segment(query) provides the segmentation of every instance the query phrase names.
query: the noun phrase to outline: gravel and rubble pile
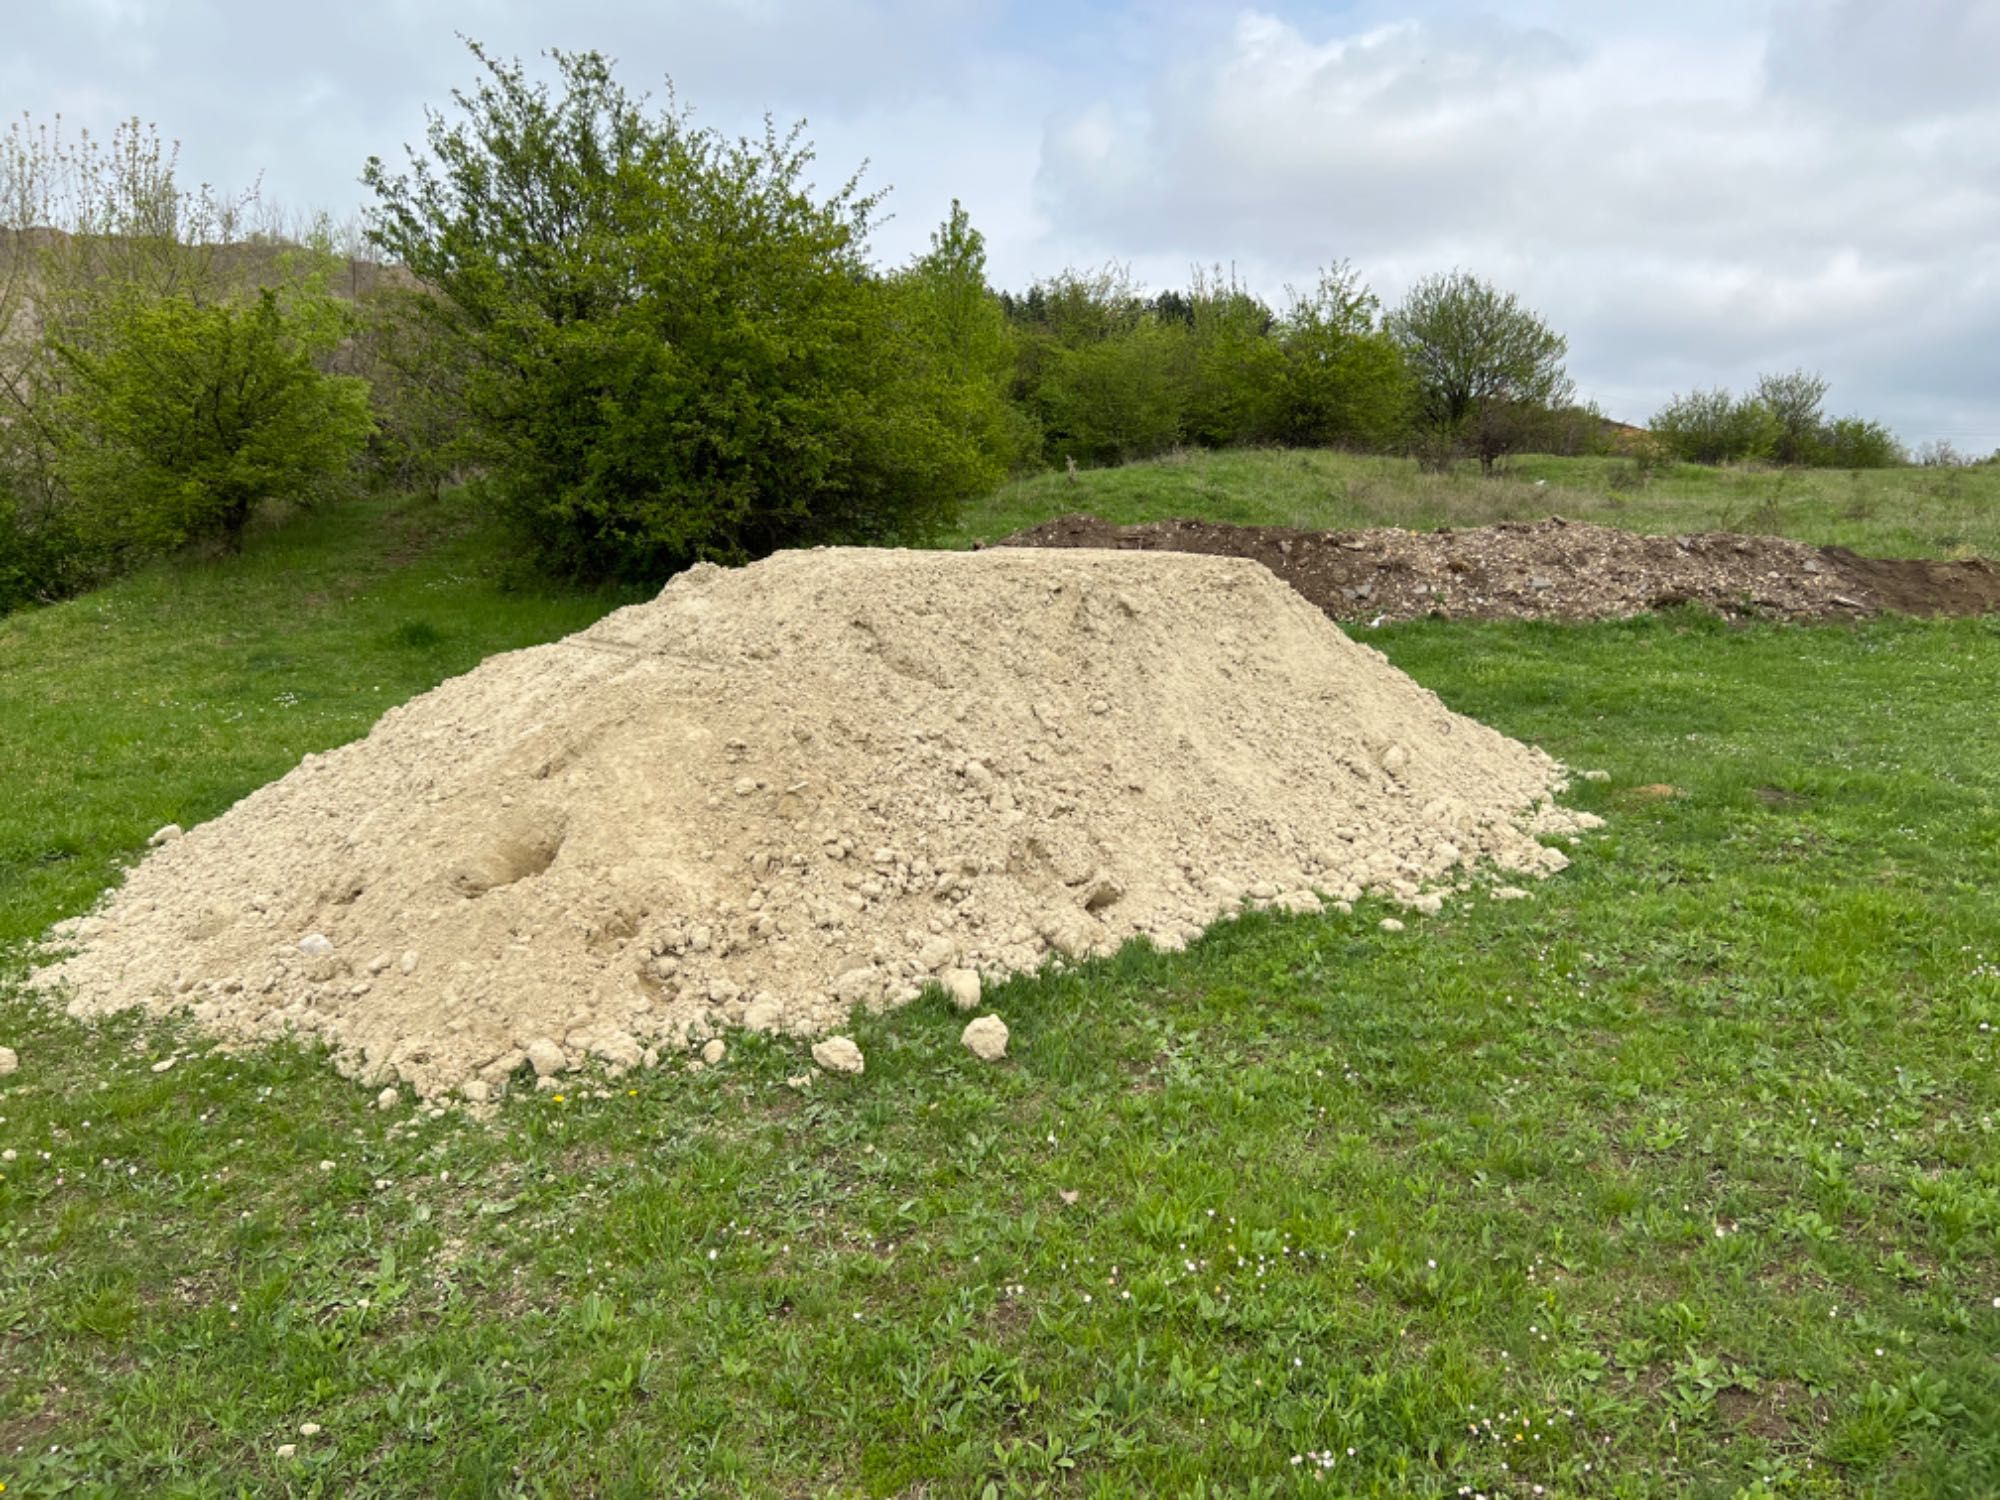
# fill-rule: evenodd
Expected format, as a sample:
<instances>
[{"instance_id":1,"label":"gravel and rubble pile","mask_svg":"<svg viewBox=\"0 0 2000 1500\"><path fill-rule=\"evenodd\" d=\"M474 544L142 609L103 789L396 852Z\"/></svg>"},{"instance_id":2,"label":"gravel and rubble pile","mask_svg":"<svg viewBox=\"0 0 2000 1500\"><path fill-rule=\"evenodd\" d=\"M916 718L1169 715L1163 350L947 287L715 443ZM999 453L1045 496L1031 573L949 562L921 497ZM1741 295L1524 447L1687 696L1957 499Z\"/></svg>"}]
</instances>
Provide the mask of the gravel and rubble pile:
<instances>
[{"instance_id":1,"label":"gravel and rubble pile","mask_svg":"<svg viewBox=\"0 0 2000 1500\"><path fill-rule=\"evenodd\" d=\"M1418 618L1591 620L1623 618L1680 605L1698 605L1728 616L1804 620L1853 619L1886 611L1951 615L2000 613L2000 570L1984 560L1877 559L1778 537L1724 533L1649 535L1553 517L1539 522L1421 531L1387 528L1319 532L1182 520L1121 526L1072 514L1004 538L995 546L1185 552L1256 559L1336 620L1393 622Z\"/></svg>"},{"instance_id":2,"label":"gravel and rubble pile","mask_svg":"<svg viewBox=\"0 0 2000 1500\"><path fill-rule=\"evenodd\" d=\"M316 1035L367 1085L487 1101L519 1077L548 1081L593 1062L617 1071L703 1053L728 1028L824 1037L852 1012L904 1004L933 982L970 1010L991 980L1145 937L1170 950L1246 904L1309 912L1371 892L1432 910L1448 891L1548 875L1567 861L1548 840L1595 824L1552 803L1566 773L1545 754L1457 714L1251 561L1173 554L1003 549L967 554L829 549L786 553L737 571L705 566L565 641L498 656L385 715L365 739L315 756L213 820L161 840L91 915L58 926L36 982L85 1018L127 1009L184 1010L226 1042ZM976 1045L993 1049L1005 1035L978 1024Z\"/></svg>"}]
</instances>

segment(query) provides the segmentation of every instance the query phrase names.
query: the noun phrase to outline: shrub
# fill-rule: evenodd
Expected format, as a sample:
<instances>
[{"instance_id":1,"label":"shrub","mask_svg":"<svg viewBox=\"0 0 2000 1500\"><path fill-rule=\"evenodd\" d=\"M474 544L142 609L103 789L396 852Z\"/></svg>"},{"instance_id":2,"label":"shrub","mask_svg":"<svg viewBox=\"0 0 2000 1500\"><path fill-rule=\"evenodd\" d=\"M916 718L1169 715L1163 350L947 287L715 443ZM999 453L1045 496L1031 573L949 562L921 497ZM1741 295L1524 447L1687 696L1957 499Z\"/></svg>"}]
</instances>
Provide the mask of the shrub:
<instances>
[{"instance_id":1,"label":"shrub","mask_svg":"<svg viewBox=\"0 0 2000 1500\"><path fill-rule=\"evenodd\" d=\"M1169 294L1185 309L1184 325L1188 331L1186 382L1182 428L1186 440L1208 448L1277 441L1283 433L1287 368L1284 351L1274 336L1275 319L1270 309L1233 278L1218 272L1197 274L1188 295ZM1174 320L1172 307L1161 319L1166 324Z\"/></svg>"},{"instance_id":2,"label":"shrub","mask_svg":"<svg viewBox=\"0 0 2000 1500\"><path fill-rule=\"evenodd\" d=\"M943 428L955 437L972 469L957 482L982 489L1034 461L1040 451L1040 432L1030 415L1007 399L1015 364L1015 341L1000 301L987 284L985 242L955 199L948 219L931 235L931 247L893 280L904 356L898 364L916 402L930 404Z\"/></svg>"},{"instance_id":3,"label":"shrub","mask_svg":"<svg viewBox=\"0 0 2000 1500\"><path fill-rule=\"evenodd\" d=\"M1814 462L1821 467L1852 469L1873 469L1895 467L1906 462L1908 456L1894 433L1885 424L1853 416L1826 422L1820 433L1814 452Z\"/></svg>"},{"instance_id":4,"label":"shrub","mask_svg":"<svg viewBox=\"0 0 2000 1500\"><path fill-rule=\"evenodd\" d=\"M366 381L374 425L362 465L372 486L390 492L417 492L435 499L448 484L464 476L470 457L466 434L467 410L466 385L474 353L428 304L432 294L417 286L386 284L370 290L358 300L356 333L344 354L342 368Z\"/></svg>"},{"instance_id":5,"label":"shrub","mask_svg":"<svg viewBox=\"0 0 2000 1500\"><path fill-rule=\"evenodd\" d=\"M1705 464L1766 460L1795 465L1848 469L1889 467L1906 461L1907 456L1892 432L1883 424L1855 417L1827 420L1820 414L1827 382L1802 369L1786 375L1763 375L1756 394L1736 400L1726 389L1698 390L1673 397L1651 421L1653 437L1675 458Z\"/></svg>"},{"instance_id":6,"label":"shrub","mask_svg":"<svg viewBox=\"0 0 2000 1500\"><path fill-rule=\"evenodd\" d=\"M1782 430L1772 411L1755 398L1736 399L1725 389L1697 390L1673 397L1651 420L1650 431L1670 455L1684 461L1711 465L1771 458Z\"/></svg>"},{"instance_id":7,"label":"shrub","mask_svg":"<svg viewBox=\"0 0 2000 1500\"><path fill-rule=\"evenodd\" d=\"M0 593L7 602L60 597L140 557L202 538L239 539L259 505L274 498L309 502L347 478L369 426L363 387L320 368L346 332L348 313L327 287L331 259L319 250L246 248L234 235L250 197L230 199L176 185L174 154L134 121L117 128L106 147L16 125L0 142L0 229L6 230L0 279Z\"/></svg>"},{"instance_id":8,"label":"shrub","mask_svg":"<svg viewBox=\"0 0 2000 1500\"><path fill-rule=\"evenodd\" d=\"M436 117L405 175L370 161L374 241L437 293L434 314L474 352L466 384L468 427L484 475L476 489L517 525L548 567L574 575L659 578L697 558L739 559L795 542L903 539L939 525L993 474L994 459L953 409L958 397L927 378L935 350L911 342L910 300L866 264L866 240L877 201L852 182L820 199L804 177L813 155L798 132L732 142L624 92L601 54L551 53L561 84L557 95L472 45L486 75L471 93L455 93L460 119Z\"/></svg>"},{"instance_id":9,"label":"shrub","mask_svg":"<svg viewBox=\"0 0 2000 1500\"><path fill-rule=\"evenodd\" d=\"M260 504L275 499L309 502L331 493L348 476L370 428L366 391L359 380L325 376L317 366L342 338L348 314L315 276L215 302L121 288L92 302L55 345L66 383L53 404L57 472L83 539L108 556L164 551L204 537L237 543Z\"/></svg>"},{"instance_id":10,"label":"shrub","mask_svg":"<svg viewBox=\"0 0 2000 1500\"><path fill-rule=\"evenodd\" d=\"M1149 312L1131 329L1079 347L1057 347L1048 358L1037 394L1048 450L1057 457L1098 464L1117 463L1164 452L1180 441L1186 398L1185 364L1190 334L1184 323L1161 320Z\"/></svg>"}]
</instances>

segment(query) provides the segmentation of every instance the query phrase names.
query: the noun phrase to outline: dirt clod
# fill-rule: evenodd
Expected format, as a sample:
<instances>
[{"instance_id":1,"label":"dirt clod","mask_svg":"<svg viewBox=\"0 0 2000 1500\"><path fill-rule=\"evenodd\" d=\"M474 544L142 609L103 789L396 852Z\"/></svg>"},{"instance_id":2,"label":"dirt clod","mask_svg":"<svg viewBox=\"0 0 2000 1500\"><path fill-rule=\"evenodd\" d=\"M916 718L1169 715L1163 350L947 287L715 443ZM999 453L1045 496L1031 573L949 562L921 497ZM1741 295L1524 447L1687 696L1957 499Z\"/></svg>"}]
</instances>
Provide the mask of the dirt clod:
<instances>
[{"instance_id":1,"label":"dirt clod","mask_svg":"<svg viewBox=\"0 0 2000 1500\"><path fill-rule=\"evenodd\" d=\"M1595 823L1551 804L1566 775L1548 756L1455 713L1250 560L1161 554L1004 549L958 554L836 549L785 553L743 569L692 568L658 595L557 644L500 655L385 715L365 739L322 754L145 858L91 918L58 925L36 982L84 1019L127 1009L184 1010L229 1043L292 1035L325 1040L348 1075L437 1100L475 1077L499 1092L526 1062L546 1089L578 1067L626 1071L742 1028L806 1038L913 999L936 980L962 1005L1007 975L1108 953L1135 936L1176 951L1217 919L1255 905L1301 912L1370 894L1420 909L1476 868L1519 880L1558 871L1567 859L1541 839Z\"/></svg>"},{"instance_id":2,"label":"dirt clod","mask_svg":"<svg viewBox=\"0 0 2000 1500\"><path fill-rule=\"evenodd\" d=\"M865 1061L860 1049L849 1037L833 1036L814 1044L811 1051L814 1062L821 1068L829 1072L857 1075L864 1071Z\"/></svg>"},{"instance_id":3,"label":"dirt clod","mask_svg":"<svg viewBox=\"0 0 2000 1500\"><path fill-rule=\"evenodd\" d=\"M982 985L978 972L967 969L948 969L940 977L940 983L952 1000L956 1008L962 1011L976 1008L981 1001Z\"/></svg>"},{"instance_id":4,"label":"dirt clod","mask_svg":"<svg viewBox=\"0 0 2000 1500\"><path fill-rule=\"evenodd\" d=\"M1003 1059L1006 1054L1009 1035L1008 1028L998 1015L989 1014L972 1020L964 1029L961 1039L963 1045L982 1061L991 1062Z\"/></svg>"}]
</instances>

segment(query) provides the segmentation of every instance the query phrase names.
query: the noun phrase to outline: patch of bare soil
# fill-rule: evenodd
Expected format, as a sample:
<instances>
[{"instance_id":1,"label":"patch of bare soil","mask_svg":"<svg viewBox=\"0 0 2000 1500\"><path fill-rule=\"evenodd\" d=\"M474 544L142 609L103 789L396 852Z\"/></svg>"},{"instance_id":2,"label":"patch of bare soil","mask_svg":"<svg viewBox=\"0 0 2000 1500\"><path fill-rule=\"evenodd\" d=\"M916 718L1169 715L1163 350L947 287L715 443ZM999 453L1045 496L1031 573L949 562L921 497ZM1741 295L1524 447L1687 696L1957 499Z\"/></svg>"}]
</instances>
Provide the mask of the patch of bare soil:
<instances>
[{"instance_id":1,"label":"patch of bare soil","mask_svg":"<svg viewBox=\"0 0 2000 1500\"><path fill-rule=\"evenodd\" d=\"M1395 528L1318 532L1176 520L1124 527L1073 514L1006 537L998 546L1188 552L1254 558L1335 619L1391 622L1416 618L1592 620L1622 618L1679 605L1699 605L1729 617L1803 620L1850 619L1889 611L1923 615L2000 614L2000 570L1985 560L1954 562L1863 558L1843 548L1821 548L1783 538L1717 533L1657 537L1553 517L1545 521L1418 533Z\"/></svg>"}]
</instances>

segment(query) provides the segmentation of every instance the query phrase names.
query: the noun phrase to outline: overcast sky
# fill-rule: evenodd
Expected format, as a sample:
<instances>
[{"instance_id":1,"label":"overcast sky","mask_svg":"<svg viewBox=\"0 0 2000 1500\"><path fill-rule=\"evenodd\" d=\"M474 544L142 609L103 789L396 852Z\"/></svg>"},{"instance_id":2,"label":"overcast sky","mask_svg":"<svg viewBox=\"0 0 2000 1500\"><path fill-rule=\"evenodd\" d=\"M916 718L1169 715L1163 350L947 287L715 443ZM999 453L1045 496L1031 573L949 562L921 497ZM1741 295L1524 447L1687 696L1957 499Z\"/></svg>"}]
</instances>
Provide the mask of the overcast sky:
<instances>
[{"instance_id":1,"label":"overcast sky","mask_svg":"<svg viewBox=\"0 0 2000 1500\"><path fill-rule=\"evenodd\" d=\"M763 114L808 119L829 186L866 158L895 215L875 242L882 260L905 259L959 196L988 237L995 281L1016 287L1066 266L1123 261L1153 287L1183 282L1193 263L1227 262L1272 301L1328 260L1351 258L1387 302L1423 272L1463 265L1514 289L1570 338L1572 373L1611 415L1642 422L1670 392L1805 364L1831 379L1830 407L1885 418L1910 442L1943 435L1984 453L2000 440L2000 0L1802 0L1672 3L1194 4L1179 0L481 0L355 0L311 9L235 0L9 0L0 103L98 129L135 114L182 142L187 175L239 186L261 175L267 198L344 213L362 207L361 163L421 136L424 109L473 76L457 32L523 57L550 46L607 51L634 88L671 79L700 121L735 133Z\"/></svg>"}]
</instances>

